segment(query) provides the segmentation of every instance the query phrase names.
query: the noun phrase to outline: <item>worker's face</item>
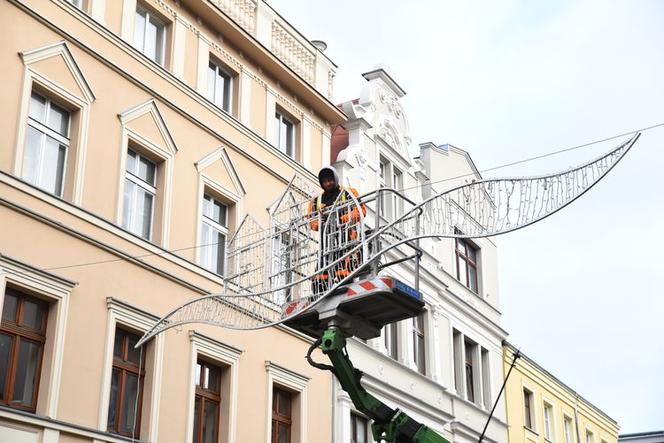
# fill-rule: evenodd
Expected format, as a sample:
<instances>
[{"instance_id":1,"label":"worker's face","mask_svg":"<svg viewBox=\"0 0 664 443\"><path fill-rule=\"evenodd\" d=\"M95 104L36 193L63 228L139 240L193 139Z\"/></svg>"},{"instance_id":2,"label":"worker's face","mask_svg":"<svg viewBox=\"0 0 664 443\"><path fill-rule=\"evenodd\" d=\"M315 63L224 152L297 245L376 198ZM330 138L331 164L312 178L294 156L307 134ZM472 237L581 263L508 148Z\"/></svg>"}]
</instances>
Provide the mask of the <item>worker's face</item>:
<instances>
[{"instance_id":1,"label":"worker's face","mask_svg":"<svg viewBox=\"0 0 664 443\"><path fill-rule=\"evenodd\" d=\"M326 177L327 178L323 178L321 182L322 186L325 191L329 191L334 189L335 183L334 179Z\"/></svg>"}]
</instances>

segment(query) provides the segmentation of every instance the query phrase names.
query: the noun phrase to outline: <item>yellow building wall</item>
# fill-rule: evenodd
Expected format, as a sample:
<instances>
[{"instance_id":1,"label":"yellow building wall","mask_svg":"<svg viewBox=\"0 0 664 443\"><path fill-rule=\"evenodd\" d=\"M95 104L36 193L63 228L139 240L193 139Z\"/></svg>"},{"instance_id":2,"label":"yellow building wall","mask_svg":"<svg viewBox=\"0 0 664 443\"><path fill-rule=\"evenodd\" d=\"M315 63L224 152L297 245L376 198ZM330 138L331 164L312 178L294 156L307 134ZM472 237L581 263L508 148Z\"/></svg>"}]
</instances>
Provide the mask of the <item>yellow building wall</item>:
<instances>
[{"instance_id":1,"label":"yellow building wall","mask_svg":"<svg viewBox=\"0 0 664 443\"><path fill-rule=\"evenodd\" d=\"M504 392L506 404L508 429L508 439L510 443L617 443L619 427L617 423L592 404L563 384L550 374L526 357L520 357L511 373ZM532 427L526 427L524 388L532 393L531 416L533 420ZM553 414L552 419L550 441L545 436L544 403L551 406ZM504 375L506 375L513 360L515 349L508 345L503 348ZM565 437L564 422L565 417L571 418L572 430L571 441L567 442ZM587 432L591 432L593 436L592 441L587 440Z\"/></svg>"}]
</instances>

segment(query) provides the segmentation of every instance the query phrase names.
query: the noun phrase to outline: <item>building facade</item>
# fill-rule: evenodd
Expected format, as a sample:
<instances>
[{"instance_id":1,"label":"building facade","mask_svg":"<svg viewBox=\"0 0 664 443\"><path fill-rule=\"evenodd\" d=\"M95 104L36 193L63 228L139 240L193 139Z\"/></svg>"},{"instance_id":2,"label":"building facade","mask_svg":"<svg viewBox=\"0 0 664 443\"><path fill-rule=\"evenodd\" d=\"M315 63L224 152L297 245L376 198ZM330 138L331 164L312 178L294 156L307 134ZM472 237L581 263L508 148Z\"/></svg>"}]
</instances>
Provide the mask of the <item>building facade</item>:
<instances>
[{"instance_id":1,"label":"building facade","mask_svg":"<svg viewBox=\"0 0 664 443\"><path fill-rule=\"evenodd\" d=\"M623 434L619 435L618 441L628 443L664 443L664 431L651 431L649 432L641 432L637 433Z\"/></svg>"},{"instance_id":2,"label":"building facade","mask_svg":"<svg viewBox=\"0 0 664 443\"><path fill-rule=\"evenodd\" d=\"M381 337L364 342L353 338L348 345L348 351L355 366L364 372L363 385L373 394L394 408L399 408L454 442L476 442L488 419L502 382L502 341L508 334L501 328L498 292L496 246L491 239L464 240L442 239L427 239L420 242L423 253L420 270L420 286L426 305L425 314L386 326ZM399 100L406 94L386 69L377 68L362 75L367 81L358 98L340 105L349 120L334 129L332 137L332 161L346 185L352 185L362 194L381 189L396 189L407 198L385 191L377 212L375 202L368 205L367 224L373 228L377 213L383 224L406 214L409 208L434 194L481 177L467 152L452 146L429 143L413 146L406 112ZM348 396L335 383L335 443L373 441L368 437L370 422L355 410ZM501 399L489 424L485 442L507 442L507 429L504 404ZM414 285L414 259L385 268L382 272ZM383 260L397 260L409 253L398 247Z\"/></svg>"},{"instance_id":3,"label":"building facade","mask_svg":"<svg viewBox=\"0 0 664 443\"><path fill-rule=\"evenodd\" d=\"M0 2L2 81L1 97L5 112L0 130L0 442L214 442L330 441L332 433L331 408L331 375L309 367L303 357L311 340L284 327L245 334L198 324L161 334L138 351L132 345L158 318L189 299L224 290L225 246L246 214L267 225L269 207L295 175L316 186L315 173L330 158L330 128L346 118L329 100L336 66L262 0L12 0Z\"/></svg>"},{"instance_id":4,"label":"building facade","mask_svg":"<svg viewBox=\"0 0 664 443\"><path fill-rule=\"evenodd\" d=\"M509 443L559 442L564 443L617 443L619 427L617 422L525 355L521 354L508 379L505 389L505 395L509 428ZM512 363L517 348L505 341L504 352L504 365L506 375Z\"/></svg>"}]
</instances>

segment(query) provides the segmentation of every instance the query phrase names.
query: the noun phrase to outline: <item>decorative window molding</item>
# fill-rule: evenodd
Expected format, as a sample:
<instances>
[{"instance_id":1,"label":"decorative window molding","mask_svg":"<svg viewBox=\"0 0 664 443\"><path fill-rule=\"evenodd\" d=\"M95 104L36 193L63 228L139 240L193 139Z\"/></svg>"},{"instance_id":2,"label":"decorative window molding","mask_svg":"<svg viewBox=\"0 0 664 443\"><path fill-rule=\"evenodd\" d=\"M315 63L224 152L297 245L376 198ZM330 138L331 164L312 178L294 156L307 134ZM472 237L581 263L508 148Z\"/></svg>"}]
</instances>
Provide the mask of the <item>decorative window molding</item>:
<instances>
[{"instance_id":1,"label":"decorative window molding","mask_svg":"<svg viewBox=\"0 0 664 443\"><path fill-rule=\"evenodd\" d=\"M173 160L178 148L159 110L155 101L151 99L118 115L121 123L121 146L116 205L116 224L122 225L124 207L123 203L127 154L130 142L137 145L151 155L157 160L157 200L161 203L159 213L155 212L153 223L159 227L159 237L151 240L165 248L168 248L172 194ZM150 116L160 136L160 141L150 139L131 128L131 122L147 115Z\"/></svg>"},{"instance_id":2,"label":"decorative window molding","mask_svg":"<svg viewBox=\"0 0 664 443\"><path fill-rule=\"evenodd\" d=\"M87 146L90 106L96 98L80 67L74 58L66 42L62 41L32 50L19 53L24 64L24 73L17 129L13 174L20 177L23 169L24 148L27 129L31 95L35 88L45 92L50 98L54 98L72 108L77 116L77 130L69 135L76 153L75 162L71 167L73 182L65 195L75 204L80 205L84 180L84 171ZM52 78L40 71L39 62L54 58L62 61L73 80L77 90L72 90L63 85L62 79Z\"/></svg>"},{"instance_id":3,"label":"decorative window molding","mask_svg":"<svg viewBox=\"0 0 664 443\"><path fill-rule=\"evenodd\" d=\"M201 222L203 214L203 197L206 192L226 203L229 210L227 217L232 217L229 221L228 228L229 240L233 235L235 230L237 230L241 223L243 211L243 197L247 193L233 163L230 158L225 148L222 146L204 157L195 164L198 174L198 180L196 230L196 245L202 244L202 227ZM205 172L207 168L220 161L232 183L232 190L220 183ZM196 253L196 262L201 264L201 258L202 248L197 248Z\"/></svg>"},{"instance_id":4,"label":"decorative window molding","mask_svg":"<svg viewBox=\"0 0 664 443\"><path fill-rule=\"evenodd\" d=\"M0 315L4 302L4 296L7 285L31 292L40 296L50 302L47 324L46 343L43 360L50 363L50 371L46 372L43 364L39 384L41 393L37 401L37 413L54 419L57 418L57 410L60 388L67 316L70 296L77 283L56 276L10 258L6 256L0 255Z\"/></svg>"},{"instance_id":5,"label":"decorative window molding","mask_svg":"<svg viewBox=\"0 0 664 443\"><path fill-rule=\"evenodd\" d=\"M237 424L237 412L240 356L244 351L201 334L190 329L189 337L191 343L190 352L189 392L187 402L186 441L193 441L193 428L195 393L196 364L199 356L206 357L225 366L224 371L230 371L230 386L227 392L228 398L222 397L228 404L228 413L226 430L221 426L222 432L226 432L226 437L221 440L230 443L236 442Z\"/></svg>"},{"instance_id":6,"label":"decorative window molding","mask_svg":"<svg viewBox=\"0 0 664 443\"><path fill-rule=\"evenodd\" d=\"M115 333L117 325L125 326L138 332L146 332L158 321L158 317L143 311L120 300L108 297L107 302L107 320L106 341L104 351L104 363L102 377L99 414L98 419L98 430L105 432L107 427L108 412L113 361L113 349ZM143 414L142 428L147 430L142 440L149 441L158 441L158 419L162 380L164 344L164 335L160 334L146 344L146 351L152 355L147 355L146 361L152 361L152 368L147 368L145 380L150 379L150 392L144 389L143 394L143 409L145 412L147 404L147 414Z\"/></svg>"},{"instance_id":7,"label":"decorative window molding","mask_svg":"<svg viewBox=\"0 0 664 443\"><path fill-rule=\"evenodd\" d=\"M295 392L299 398L298 419L299 423L294 423L297 427L299 439L290 441L304 442L308 442L307 429L307 410L308 406L307 397L307 386L310 378L276 364L270 361L266 361L265 366L267 374L267 397L266 416L268 420L266 436L266 443L271 443L271 428L273 388L275 384Z\"/></svg>"}]
</instances>

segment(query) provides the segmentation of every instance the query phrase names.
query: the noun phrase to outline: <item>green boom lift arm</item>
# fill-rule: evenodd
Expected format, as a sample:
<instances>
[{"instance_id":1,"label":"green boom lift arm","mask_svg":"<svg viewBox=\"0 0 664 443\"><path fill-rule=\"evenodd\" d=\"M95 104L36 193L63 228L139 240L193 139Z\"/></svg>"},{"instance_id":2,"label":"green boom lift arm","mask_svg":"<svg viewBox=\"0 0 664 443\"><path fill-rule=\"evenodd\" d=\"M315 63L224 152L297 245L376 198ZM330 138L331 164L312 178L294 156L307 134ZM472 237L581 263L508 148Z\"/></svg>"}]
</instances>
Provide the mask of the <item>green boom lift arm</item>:
<instances>
[{"instance_id":1,"label":"green boom lift arm","mask_svg":"<svg viewBox=\"0 0 664 443\"><path fill-rule=\"evenodd\" d=\"M372 431L374 440L389 443L451 443L431 429L414 420L403 412L391 408L366 391L360 382L363 373L354 367L346 350L346 337L342 330L335 326L330 326L323 333L322 338L316 340L307 353L307 359L311 365L317 368L329 370L335 375L344 390L348 393L357 409L368 417L373 420ZM331 366L318 363L311 359L311 354L318 345L331 362Z\"/></svg>"}]
</instances>

